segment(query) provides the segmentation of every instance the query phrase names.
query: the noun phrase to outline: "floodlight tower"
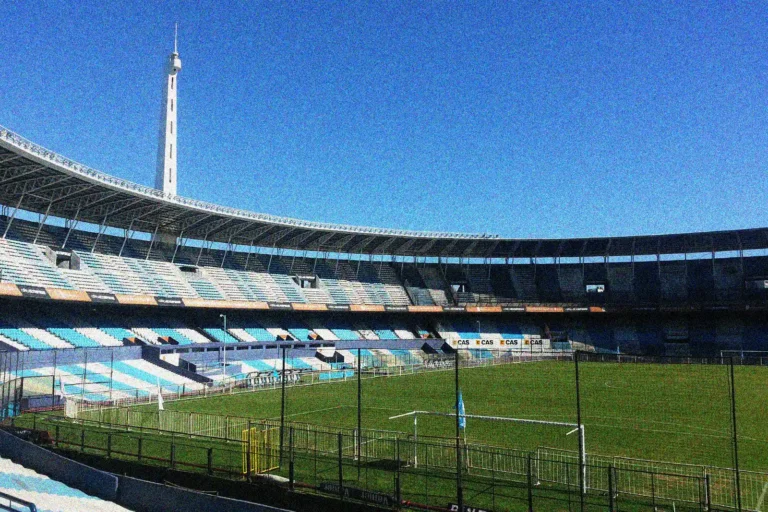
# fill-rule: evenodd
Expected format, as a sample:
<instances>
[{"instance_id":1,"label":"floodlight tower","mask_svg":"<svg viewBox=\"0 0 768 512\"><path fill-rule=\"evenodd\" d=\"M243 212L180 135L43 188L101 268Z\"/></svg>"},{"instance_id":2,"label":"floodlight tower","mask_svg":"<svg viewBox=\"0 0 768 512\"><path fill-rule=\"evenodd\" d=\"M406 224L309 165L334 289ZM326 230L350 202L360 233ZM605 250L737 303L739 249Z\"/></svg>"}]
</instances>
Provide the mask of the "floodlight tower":
<instances>
[{"instance_id":1,"label":"floodlight tower","mask_svg":"<svg viewBox=\"0 0 768 512\"><path fill-rule=\"evenodd\" d=\"M178 130L177 123L177 89L178 85L177 76L181 68L181 62L177 48L177 24L176 26L174 41L174 51L170 54L166 69L166 78L164 90L164 102L162 107L159 133L157 166L155 184L156 188L166 194L177 195L177 134Z\"/></svg>"}]
</instances>

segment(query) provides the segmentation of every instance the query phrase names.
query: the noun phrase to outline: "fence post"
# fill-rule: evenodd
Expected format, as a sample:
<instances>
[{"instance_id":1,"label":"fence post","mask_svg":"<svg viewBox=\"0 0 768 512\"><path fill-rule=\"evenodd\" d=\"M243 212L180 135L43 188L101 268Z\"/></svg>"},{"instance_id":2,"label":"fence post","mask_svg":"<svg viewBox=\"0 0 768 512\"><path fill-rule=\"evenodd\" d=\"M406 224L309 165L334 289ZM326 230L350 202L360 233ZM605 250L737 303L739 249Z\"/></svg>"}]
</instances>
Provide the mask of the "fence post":
<instances>
[{"instance_id":1,"label":"fence post","mask_svg":"<svg viewBox=\"0 0 768 512\"><path fill-rule=\"evenodd\" d=\"M108 432L107 443L107 458L111 458L112 446L112 434Z\"/></svg>"},{"instance_id":2,"label":"fence post","mask_svg":"<svg viewBox=\"0 0 768 512\"><path fill-rule=\"evenodd\" d=\"M246 466L247 478L250 479L252 470L252 446L251 441L252 435L251 426L251 422L249 419L247 423L246 438L246 450L247 448Z\"/></svg>"},{"instance_id":3,"label":"fence post","mask_svg":"<svg viewBox=\"0 0 768 512\"><path fill-rule=\"evenodd\" d=\"M740 474L738 448L737 431L736 400L734 365L733 356L730 359L730 388L732 428L733 457L735 476L736 508L739 512L741 512L742 508Z\"/></svg>"},{"instance_id":4,"label":"fence post","mask_svg":"<svg viewBox=\"0 0 768 512\"><path fill-rule=\"evenodd\" d=\"M616 511L615 504L615 491L614 470L613 466L609 465L607 469L608 471L608 481L609 503L609 511L612 512Z\"/></svg>"},{"instance_id":5,"label":"fence post","mask_svg":"<svg viewBox=\"0 0 768 512\"><path fill-rule=\"evenodd\" d=\"M55 445L58 449L59 446L60 432L60 427L61 426L57 425L55 427Z\"/></svg>"},{"instance_id":6,"label":"fence post","mask_svg":"<svg viewBox=\"0 0 768 512\"><path fill-rule=\"evenodd\" d=\"M85 429L82 429L81 432L81 453L85 452L84 451L85 445Z\"/></svg>"},{"instance_id":7,"label":"fence post","mask_svg":"<svg viewBox=\"0 0 768 512\"><path fill-rule=\"evenodd\" d=\"M213 449L214 448L210 447L207 450L207 469L208 475L213 475Z\"/></svg>"},{"instance_id":8,"label":"fence post","mask_svg":"<svg viewBox=\"0 0 768 512\"><path fill-rule=\"evenodd\" d=\"M170 446L170 465L171 469L175 469L175 443L172 442Z\"/></svg>"},{"instance_id":9,"label":"fence post","mask_svg":"<svg viewBox=\"0 0 768 512\"><path fill-rule=\"evenodd\" d=\"M282 364L280 376L281 384L281 414L280 419L279 442L280 451L279 454L279 465L282 469L283 459L284 437L285 411L285 398L286 368L286 346L282 345Z\"/></svg>"},{"instance_id":10,"label":"fence post","mask_svg":"<svg viewBox=\"0 0 768 512\"><path fill-rule=\"evenodd\" d=\"M399 508L401 504L401 478L400 445L400 438L396 438L396 462L395 485L395 491L396 507Z\"/></svg>"},{"instance_id":11,"label":"fence post","mask_svg":"<svg viewBox=\"0 0 768 512\"><path fill-rule=\"evenodd\" d=\"M340 431L337 435L338 443L338 475L339 493L342 501L344 497L343 486L343 464L342 459L343 439L342 434Z\"/></svg>"},{"instance_id":12,"label":"fence post","mask_svg":"<svg viewBox=\"0 0 768 512\"><path fill-rule=\"evenodd\" d=\"M705 498L706 510L709 511L711 510L711 497L710 474L706 473L704 477L705 491Z\"/></svg>"},{"instance_id":13,"label":"fence post","mask_svg":"<svg viewBox=\"0 0 768 512\"><path fill-rule=\"evenodd\" d=\"M532 481L532 469L531 456L530 452L527 456L526 465L527 480L528 500L528 508L529 512L533 512L533 504Z\"/></svg>"},{"instance_id":14,"label":"fence post","mask_svg":"<svg viewBox=\"0 0 768 512\"><path fill-rule=\"evenodd\" d=\"M295 478L294 467L294 427L290 425L289 432L289 486L290 490L294 490L294 482Z\"/></svg>"},{"instance_id":15,"label":"fence post","mask_svg":"<svg viewBox=\"0 0 768 512\"><path fill-rule=\"evenodd\" d=\"M143 438L139 437L138 441L137 452L137 459L140 463L142 459L142 450Z\"/></svg>"}]
</instances>

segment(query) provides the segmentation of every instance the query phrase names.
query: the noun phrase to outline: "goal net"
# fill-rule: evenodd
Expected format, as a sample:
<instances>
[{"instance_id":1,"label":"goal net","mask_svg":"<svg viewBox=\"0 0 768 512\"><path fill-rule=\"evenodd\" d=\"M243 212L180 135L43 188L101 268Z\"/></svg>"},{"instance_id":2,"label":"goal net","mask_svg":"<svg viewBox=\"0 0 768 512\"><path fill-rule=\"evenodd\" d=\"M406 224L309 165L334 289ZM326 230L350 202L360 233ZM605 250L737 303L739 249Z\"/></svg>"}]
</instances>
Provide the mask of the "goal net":
<instances>
[{"instance_id":1,"label":"goal net","mask_svg":"<svg viewBox=\"0 0 768 512\"><path fill-rule=\"evenodd\" d=\"M407 463L415 468L422 467L432 467L449 470L457 467L459 460L463 469L469 473L482 474L500 474L526 476L530 468L536 480L568 484L572 486L585 485L586 446L584 426L576 423L534 419L468 414L461 414L463 428L460 428L459 453L456 448L456 414L432 411L411 411L388 418L394 421L408 420L413 422L410 448L407 452ZM477 431L476 435L468 435L471 430ZM446 435L452 429L455 436ZM436 436L435 432L441 432L443 436ZM570 456L565 458L561 456L566 453Z\"/></svg>"}]
</instances>

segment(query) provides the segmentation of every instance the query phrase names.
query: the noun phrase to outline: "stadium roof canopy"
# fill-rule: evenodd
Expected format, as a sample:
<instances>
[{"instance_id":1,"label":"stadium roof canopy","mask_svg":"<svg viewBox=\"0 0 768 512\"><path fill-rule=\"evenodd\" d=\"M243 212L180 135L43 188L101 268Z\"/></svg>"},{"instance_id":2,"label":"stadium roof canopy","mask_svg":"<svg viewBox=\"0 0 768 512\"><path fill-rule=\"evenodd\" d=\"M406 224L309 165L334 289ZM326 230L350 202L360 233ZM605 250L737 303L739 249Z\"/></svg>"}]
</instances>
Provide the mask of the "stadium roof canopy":
<instances>
[{"instance_id":1,"label":"stadium roof canopy","mask_svg":"<svg viewBox=\"0 0 768 512\"><path fill-rule=\"evenodd\" d=\"M35 144L0 126L0 205L77 221L147 233L164 233L191 239L245 245L338 253L479 258L586 257L700 253L768 248L768 228L682 234L566 239L505 239L494 235L427 232L352 226L306 221L240 210L177 196L165 195L160 191L111 176L78 163Z\"/></svg>"}]
</instances>

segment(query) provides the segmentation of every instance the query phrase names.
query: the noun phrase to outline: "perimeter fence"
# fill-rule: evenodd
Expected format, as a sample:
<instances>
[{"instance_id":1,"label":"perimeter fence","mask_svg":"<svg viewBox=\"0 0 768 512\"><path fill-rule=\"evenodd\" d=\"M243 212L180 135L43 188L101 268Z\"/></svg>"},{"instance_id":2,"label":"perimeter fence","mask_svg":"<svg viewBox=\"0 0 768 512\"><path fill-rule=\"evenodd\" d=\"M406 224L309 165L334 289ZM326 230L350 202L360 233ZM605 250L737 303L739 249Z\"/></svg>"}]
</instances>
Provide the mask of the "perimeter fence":
<instances>
[{"instance_id":1,"label":"perimeter fence","mask_svg":"<svg viewBox=\"0 0 768 512\"><path fill-rule=\"evenodd\" d=\"M133 400L83 403L77 420L31 416L34 428L74 429L77 435L134 439L128 443L177 443L171 458L169 445L156 450L161 464L185 464L207 470L207 450L212 449L213 471L236 477L254 477L265 468L298 484L351 496L366 491L392 498L391 502L441 507L460 503L490 510L508 510L536 502L541 509L570 507L626 510L695 508L762 511L768 499L768 438L762 408L767 371L761 359L647 357L604 353L514 355L477 350L424 357L416 364L403 364L403 357L390 361L379 355L357 365L344 362L321 372L271 371L269 383L252 375L237 387L221 388L220 394L271 388L283 390L260 399L266 413L258 418L132 407L157 401L150 394ZM454 407L460 404L459 389L465 394L467 427L459 428ZM419 386L397 384L420 372L440 372ZM416 417L387 421L397 411L440 415L420 420L417 434ZM582 425L587 439L582 448L562 425ZM144 447L124 450L128 457L145 459L149 452ZM358 384L323 389L316 384L356 380ZM194 460L179 458L186 452L195 453ZM273 471L271 458L277 453L278 465ZM216 449L241 455L217 455ZM313 393L299 392L303 385ZM72 444L71 436L59 439Z\"/></svg>"},{"instance_id":2,"label":"perimeter fence","mask_svg":"<svg viewBox=\"0 0 768 512\"><path fill-rule=\"evenodd\" d=\"M287 442L282 453L275 442L271 455L255 446L251 436L228 440L175 433L148 428L134 429L105 428L97 423L81 420L75 422L58 416L38 414L34 416L34 428L48 431L52 446L61 450L102 456L111 459L133 461L148 465L237 479L258 479L264 475L260 469L264 457L271 457L275 464L269 474L285 477L287 486L335 495L340 498L374 502L385 507L449 510L459 501L456 485L457 460L453 440L441 438L412 439L399 433L339 431L307 425L287 425ZM702 511L717 508L712 490L714 481L708 474L695 475L635 468L590 460L585 466L590 484L586 493L580 493L579 473L583 468L574 454L564 454L542 449L535 452L462 444L462 501L476 510L607 510L612 511L661 510ZM245 430L277 430L278 425L252 421ZM16 422L23 426L29 418L23 417Z\"/></svg>"}]
</instances>

